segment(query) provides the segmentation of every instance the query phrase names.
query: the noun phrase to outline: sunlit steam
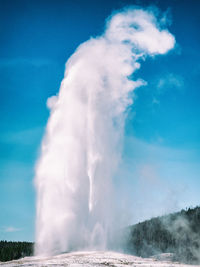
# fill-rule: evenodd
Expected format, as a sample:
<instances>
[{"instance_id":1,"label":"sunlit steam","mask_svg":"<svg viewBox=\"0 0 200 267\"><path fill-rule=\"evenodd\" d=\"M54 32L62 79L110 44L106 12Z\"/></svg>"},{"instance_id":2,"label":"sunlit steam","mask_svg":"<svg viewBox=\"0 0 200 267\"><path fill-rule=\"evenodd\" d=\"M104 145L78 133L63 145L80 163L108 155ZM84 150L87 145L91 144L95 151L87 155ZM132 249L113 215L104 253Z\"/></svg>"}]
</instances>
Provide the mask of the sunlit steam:
<instances>
[{"instance_id":1,"label":"sunlit steam","mask_svg":"<svg viewBox=\"0 0 200 267\"><path fill-rule=\"evenodd\" d=\"M148 55L164 54L174 46L175 38L166 30L160 30L155 17L152 12L136 9L129 9L122 12L116 13L107 24L107 29L103 35L81 44L67 62L65 73L58 95L48 99L47 104L50 109L50 114L41 150L41 154L37 164L35 181L37 193L36 244L35 250L36 254L53 254L65 251L82 249L86 248L105 249L110 231L114 221L115 207L112 196L113 194L112 179L117 170L121 155L124 127L127 108L132 104L132 92L135 88L147 84L142 80L131 80L130 75L140 67L138 60ZM116 223L120 223L119 219Z\"/></svg>"}]
</instances>

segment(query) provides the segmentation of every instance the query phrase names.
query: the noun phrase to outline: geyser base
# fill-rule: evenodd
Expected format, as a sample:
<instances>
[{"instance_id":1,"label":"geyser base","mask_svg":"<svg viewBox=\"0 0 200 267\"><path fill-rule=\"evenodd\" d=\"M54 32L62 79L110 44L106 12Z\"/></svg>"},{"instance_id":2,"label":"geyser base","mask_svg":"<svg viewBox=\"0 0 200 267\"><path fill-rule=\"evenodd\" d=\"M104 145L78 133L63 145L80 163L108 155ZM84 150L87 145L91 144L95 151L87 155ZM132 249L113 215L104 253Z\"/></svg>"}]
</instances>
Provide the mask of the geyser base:
<instances>
[{"instance_id":1,"label":"geyser base","mask_svg":"<svg viewBox=\"0 0 200 267\"><path fill-rule=\"evenodd\" d=\"M199 267L199 265L187 265L176 263L169 262L165 261L158 261L154 259L150 258L142 258L130 255L115 252L105 251L91 251L89 252L84 251L80 252L76 252L63 254L57 256L49 257L29 257L18 260L5 263L0 263L0 266L9 267L14 267L20 266L27 267L33 266L38 267L42 265L43 267L54 266L66 266L77 267L82 266L87 267L102 266L109 267L107 266L117 267L121 267L125 266L127 267L131 266L138 267L150 266L155 267L195 267Z\"/></svg>"}]
</instances>

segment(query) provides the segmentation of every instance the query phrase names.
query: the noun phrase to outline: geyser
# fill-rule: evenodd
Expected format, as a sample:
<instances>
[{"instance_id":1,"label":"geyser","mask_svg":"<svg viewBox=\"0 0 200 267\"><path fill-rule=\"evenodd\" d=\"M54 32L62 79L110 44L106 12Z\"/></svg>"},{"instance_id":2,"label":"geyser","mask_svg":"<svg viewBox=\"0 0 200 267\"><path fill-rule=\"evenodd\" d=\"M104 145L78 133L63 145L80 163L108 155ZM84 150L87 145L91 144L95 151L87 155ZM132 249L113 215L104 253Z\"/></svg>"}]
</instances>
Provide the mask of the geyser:
<instances>
[{"instance_id":1,"label":"geyser","mask_svg":"<svg viewBox=\"0 0 200 267\"><path fill-rule=\"evenodd\" d=\"M47 104L50 109L50 117L47 124L45 136L42 143L41 154L37 164L35 182L37 193L36 240L35 254L53 254L65 251L90 248L105 249L114 218L115 207L112 201L112 180L120 160L127 107L132 104L132 91L137 87L144 85L145 81L131 79L130 75L140 67L139 60L144 58L148 55L164 54L174 46L175 38L166 30L161 30L153 12L130 8L113 15L108 22L106 29L102 36L92 38L79 46L73 55L67 60L65 74L58 95L48 99Z\"/></svg>"}]
</instances>

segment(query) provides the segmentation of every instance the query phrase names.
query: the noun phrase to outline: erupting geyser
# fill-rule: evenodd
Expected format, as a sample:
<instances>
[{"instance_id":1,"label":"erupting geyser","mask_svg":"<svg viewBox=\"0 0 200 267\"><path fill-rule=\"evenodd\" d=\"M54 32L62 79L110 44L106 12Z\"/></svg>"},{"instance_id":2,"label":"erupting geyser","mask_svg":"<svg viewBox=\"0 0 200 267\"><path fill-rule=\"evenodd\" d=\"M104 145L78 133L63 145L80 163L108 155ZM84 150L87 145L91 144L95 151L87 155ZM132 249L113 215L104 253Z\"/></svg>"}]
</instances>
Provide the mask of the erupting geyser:
<instances>
[{"instance_id":1,"label":"erupting geyser","mask_svg":"<svg viewBox=\"0 0 200 267\"><path fill-rule=\"evenodd\" d=\"M47 104L51 111L36 170L35 182L37 194L36 243L35 254L53 254L74 249L74 250L86 248L105 249L114 216L114 205L112 201L112 179L117 169L121 154L122 143L126 111L128 106L132 104L131 92L137 87L146 84L141 80L132 81L129 76L140 67L138 60L148 55L164 54L174 46L175 38L166 30L161 30L152 12L132 8L115 14L108 22L106 30L103 35L81 44L67 62L65 74L58 95L48 99Z\"/></svg>"}]
</instances>

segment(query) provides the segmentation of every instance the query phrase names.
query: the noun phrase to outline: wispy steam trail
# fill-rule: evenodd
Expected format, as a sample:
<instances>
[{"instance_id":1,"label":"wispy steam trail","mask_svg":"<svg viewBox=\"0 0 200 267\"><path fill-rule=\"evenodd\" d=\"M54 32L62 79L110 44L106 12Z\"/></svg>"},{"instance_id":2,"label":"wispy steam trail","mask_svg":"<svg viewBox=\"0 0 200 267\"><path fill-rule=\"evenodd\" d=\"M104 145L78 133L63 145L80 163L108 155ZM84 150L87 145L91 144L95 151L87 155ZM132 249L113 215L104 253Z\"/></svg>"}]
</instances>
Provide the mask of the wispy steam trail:
<instances>
[{"instance_id":1,"label":"wispy steam trail","mask_svg":"<svg viewBox=\"0 0 200 267\"><path fill-rule=\"evenodd\" d=\"M65 74L58 96L51 97L47 103L51 112L41 150L41 155L37 164L35 181L37 192L36 246L36 254L52 254L72 249L95 248L105 248L110 230L114 217L114 203L112 203L112 178L116 171L120 159L126 111L128 106L132 104L131 93L135 88L146 84L141 80L132 81L129 76L140 67L138 60L148 55L163 54L174 47L175 39L167 30L160 30L154 14L140 9L128 9L128 10L114 14L107 24L107 29L103 35L81 44L67 62Z\"/></svg>"}]
</instances>

